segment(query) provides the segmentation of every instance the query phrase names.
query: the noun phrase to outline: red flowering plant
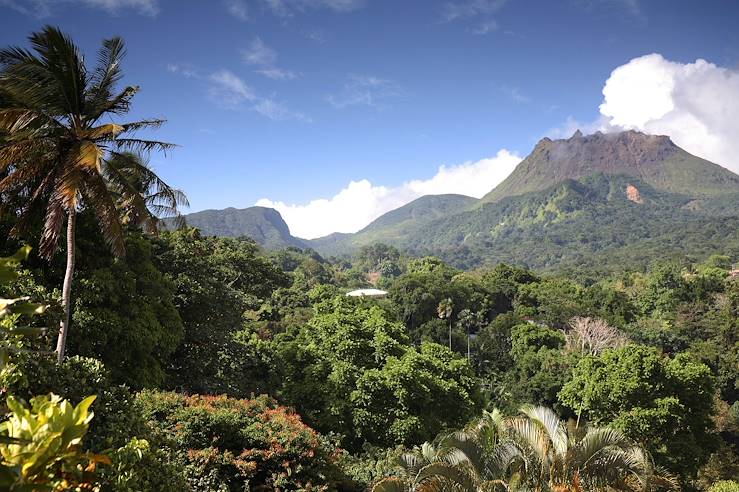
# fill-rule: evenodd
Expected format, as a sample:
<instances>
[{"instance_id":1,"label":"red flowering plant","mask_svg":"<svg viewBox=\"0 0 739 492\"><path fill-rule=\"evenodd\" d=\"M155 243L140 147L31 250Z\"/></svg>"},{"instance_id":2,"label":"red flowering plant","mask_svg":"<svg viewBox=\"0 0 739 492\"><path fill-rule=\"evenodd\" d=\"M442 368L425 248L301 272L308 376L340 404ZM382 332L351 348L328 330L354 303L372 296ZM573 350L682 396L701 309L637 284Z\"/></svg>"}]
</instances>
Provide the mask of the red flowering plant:
<instances>
[{"instance_id":1,"label":"red flowering plant","mask_svg":"<svg viewBox=\"0 0 739 492\"><path fill-rule=\"evenodd\" d=\"M193 489L235 490L335 490L341 478L337 462L342 453L324 437L303 423L299 415L265 395L249 399L238 399L221 396L184 395L170 392L144 391L137 398L149 423L166 444L176 451L186 466L189 481Z\"/></svg>"}]
</instances>

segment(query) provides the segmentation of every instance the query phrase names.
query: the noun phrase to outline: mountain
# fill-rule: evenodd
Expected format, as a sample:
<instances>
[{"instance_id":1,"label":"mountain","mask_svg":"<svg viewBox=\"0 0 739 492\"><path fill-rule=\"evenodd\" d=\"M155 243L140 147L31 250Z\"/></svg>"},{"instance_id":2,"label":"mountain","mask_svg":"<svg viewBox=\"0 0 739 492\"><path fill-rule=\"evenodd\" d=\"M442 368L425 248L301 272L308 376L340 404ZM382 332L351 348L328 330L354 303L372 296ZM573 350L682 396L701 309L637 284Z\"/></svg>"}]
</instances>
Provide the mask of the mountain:
<instances>
[{"instance_id":1,"label":"mountain","mask_svg":"<svg viewBox=\"0 0 739 492\"><path fill-rule=\"evenodd\" d=\"M305 241L290 234L289 228L278 211L270 208L256 206L243 209L229 208L221 210L206 210L185 215L187 224L198 228L205 235L210 235L232 237L248 236L266 249L279 249L292 246L302 248L309 247Z\"/></svg>"},{"instance_id":2,"label":"mountain","mask_svg":"<svg viewBox=\"0 0 739 492\"><path fill-rule=\"evenodd\" d=\"M606 271L647 266L656 259L686 255L699 259L717 252L739 257L739 176L718 165L692 155L675 145L668 137L648 135L632 131L584 136L578 131L569 139L555 140L543 139L503 182L480 200L460 195L425 196L381 216L359 232L352 234L338 233L312 240L303 240L290 235L288 227L276 211L259 207L240 210L203 211L186 217L189 224L199 227L206 234L252 237L268 249L292 246L313 248L323 255L351 255L364 245L382 241L414 255L438 255L462 269L503 262L544 270Z\"/></svg>"},{"instance_id":3,"label":"mountain","mask_svg":"<svg viewBox=\"0 0 739 492\"><path fill-rule=\"evenodd\" d=\"M442 195L429 195L421 197L409 203L383 215L355 234L337 233L309 241L311 246L326 255L349 253L358 250L361 246L378 242L396 242L413 235L415 231L434 220L452 215L468 209L478 202L476 198L455 194L446 194Z\"/></svg>"},{"instance_id":4,"label":"mountain","mask_svg":"<svg viewBox=\"0 0 739 492\"><path fill-rule=\"evenodd\" d=\"M538 269L586 268L590 270L614 270L629 264L633 268L647 265L656 259L678 255L704 256L719 251L739 253L739 176L722 167L689 154L666 137L629 131L616 134L597 134L584 136L578 131L569 139L558 140L542 139L506 180L479 201L469 201L443 215L416 222L408 227L391 227L407 215L401 208L377 219L373 224L353 235L336 235L310 242L319 252L332 254L351 253L366 242L383 241L415 255L438 255L458 266L468 268L500 262L524 265Z\"/></svg>"},{"instance_id":5,"label":"mountain","mask_svg":"<svg viewBox=\"0 0 739 492\"><path fill-rule=\"evenodd\" d=\"M578 130L571 138L559 140L542 139L531 152L502 183L481 199L481 203L495 202L507 197L545 189L566 179L576 179L596 173L633 176L661 191L683 194L697 199L714 197L726 194L739 192L739 176L718 165L692 155L674 144L667 136L648 135L634 131L610 134L596 133L585 137Z\"/></svg>"}]
</instances>

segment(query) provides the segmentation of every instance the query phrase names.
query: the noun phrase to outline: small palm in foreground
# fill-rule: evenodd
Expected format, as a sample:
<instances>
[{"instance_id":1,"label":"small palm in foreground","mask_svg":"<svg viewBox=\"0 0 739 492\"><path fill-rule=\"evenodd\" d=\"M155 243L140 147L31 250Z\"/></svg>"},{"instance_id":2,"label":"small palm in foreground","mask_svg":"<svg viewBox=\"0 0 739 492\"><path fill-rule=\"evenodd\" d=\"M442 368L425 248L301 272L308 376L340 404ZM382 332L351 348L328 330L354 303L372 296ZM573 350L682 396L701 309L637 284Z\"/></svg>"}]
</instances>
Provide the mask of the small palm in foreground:
<instances>
[{"instance_id":1,"label":"small palm in foreground","mask_svg":"<svg viewBox=\"0 0 739 492\"><path fill-rule=\"evenodd\" d=\"M405 477L391 477L383 479L373 487L372 492L425 492L474 490L474 474L467 457L462 451L452 446L448 446L443 441L436 445L426 443L401 457L400 463L405 471Z\"/></svg>"},{"instance_id":2,"label":"small palm in foreground","mask_svg":"<svg viewBox=\"0 0 739 492\"><path fill-rule=\"evenodd\" d=\"M70 317L71 284L74 271L76 216L81 208L91 209L97 216L101 233L116 255L124 254L123 227L114 184L111 190L104 167L106 161L113 162L126 151L168 150L172 145L162 142L133 138L136 131L160 127L164 120L146 120L127 123L102 123L127 113L138 87L128 87L118 93L116 87L122 76L121 62L125 52L123 41L118 37L104 41L98 55L98 64L94 70L88 72L82 53L70 39L55 27L48 27L30 36L33 52L16 46L0 51L0 171L5 177L0 180L0 193L22 205L15 212L19 219L15 232L27 225L39 210L43 210L44 222L40 245L40 254L49 259L56 250L62 235L62 228L66 219L67 263L62 294L65 316L61 322L57 344L58 359L63 360ZM132 203L140 199L129 195L125 198Z\"/></svg>"},{"instance_id":3,"label":"small palm in foreground","mask_svg":"<svg viewBox=\"0 0 739 492\"><path fill-rule=\"evenodd\" d=\"M403 465L407 474L402 478L391 478L381 481L373 488L373 492L390 492L463 491L467 492L516 491L522 492L647 491L678 488L675 481L655 469L647 453L631 442L617 430L609 428L583 428L563 423L549 408L525 406L520 416L505 418L497 411L484 413L483 417L466 429L441 438L437 446L426 444L417 451L414 459L405 458Z\"/></svg>"},{"instance_id":4,"label":"small palm in foreground","mask_svg":"<svg viewBox=\"0 0 739 492\"><path fill-rule=\"evenodd\" d=\"M647 452L634 444L620 432L611 428L585 428L563 423L550 408L526 406L521 409L522 415L508 420L509 437L496 448L493 459L501 471L530 490L548 490L559 492L603 490L643 491L675 487L674 481L656 471Z\"/></svg>"}]
</instances>

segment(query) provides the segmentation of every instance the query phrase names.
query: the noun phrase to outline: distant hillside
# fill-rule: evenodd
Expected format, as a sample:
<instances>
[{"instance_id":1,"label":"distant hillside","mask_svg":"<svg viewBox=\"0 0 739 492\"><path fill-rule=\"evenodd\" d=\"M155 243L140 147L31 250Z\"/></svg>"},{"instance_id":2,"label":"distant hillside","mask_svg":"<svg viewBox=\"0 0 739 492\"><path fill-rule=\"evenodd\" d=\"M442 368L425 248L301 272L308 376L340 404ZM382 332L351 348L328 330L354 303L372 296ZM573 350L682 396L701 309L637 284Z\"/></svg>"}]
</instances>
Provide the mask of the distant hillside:
<instances>
[{"instance_id":1,"label":"distant hillside","mask_svg":"<svg viewBox=\"0 0 739 492\"><path fill-rule=\"evenodd\" d=\"M243 209L228 208L221 210L207 210L184 215L188 225L196 227L205 235L210 235L232 237L248 236L266 249L279 249L291 246L303 248L308 247L305 241L291 235L288 227L279 212L271 208L259 207L251 207Z\"/></svg>"},{"instance_id":2,"label":"distant hillside","mask_svg":"<svg viewBox=\"0 0 739 492\"><path fill-rule=\"evenodd\" d=\"M328 255L354 252L364 245L379 242L393 242L404 238L433 220L452 215L472 207L478 200L468 196L453 194L429 195L421 197L405 205L383 215L355 234L349 234L335 233L328 236L308 241L312 247Z\"/></svg>"},{"instance_id":3,"label":"distant hillside","mask_svg":"<svg viewBox=\"0 0 739 492\"><path fill-rule=\"evenodd\" d=\"M309 241L293 237L277 211L259 207L200 212L186 216L189 224L199 227L204 234L251 237L270 250L290 246L314 248L324 256L352 254L364 245L381 242L393 245L413 255L438 255L462 268L505 262L543 270L562 269L604 271L648 265L656 259L677 255L690 255L699 259L712 253L722 252L739 258L739 176L717 165L689 154L664 137L629 131L616 134L583 136L580 132L565 140L543 139L510 176L481 200L461 195L425 196L385 214L355 234L334 234Z\"/></svg>"},{"instance_id":4,"label":"distant hillside","mask_svg":"<svg viewBox=\"0 0 739 492\"><path fill-rule=\"evenodd\" d=\"M493 203L484 203L472 210L435 220L395 245L415 255L437 254L462 267L468 268L501 262L524 265L539 269L559 269L569 265L596 269L613 270L628 264L633 268L651 263L654 259L679 254L701 257L719 251L739 253L739 220L736 206L717 198L705 201L695 208L693 198L681 194L661 192L638 179L628 176L599 173L576 180L566 180L540 191L505 198Z\"/></svg>"},{"instance_id":5,"label":"distant hillside","mask_svg":"<svg viewBox=\"0 0 739 492\"><path fill-rule=\"evenodd\" d=\"M558 140L542 139L531 152L502 183L481 199L481 203L495 202L507 197L545 189L566 179L576 179L596 173L626 175L636 177L660 191L682 194L697 199L714 197L730 193L739 193L739 176L720 166L692 155L677 146L666 136L647 135L633 131L610 134L596 133L585 137L578 131L570 139Z\"/></svg>"},{"instance_id":6,"label":"distant hillside","mask_svg":"<svg viewBox=\"0 0 739 492\"><path fill-rule=\"evenodd\" d=\"M436 217L398 226L409 213L402 207L381 217L368 227L354 235L334 235L312 242L319 252L327 254L353 253L359 246L372 242L386 242L414 255L438 255L463 268L503 262L543 269L580 268L613 270L628 264L633 267L649 264L656 258L678 255L702 256L719 251L739 253L739 176L722 167L691 155L673 144L669 138L630 131L611 135L597 134L584 137L579 131L567 140L542 140L505 181L479 201L467 201Z\"/></svg>"}]
</instances>

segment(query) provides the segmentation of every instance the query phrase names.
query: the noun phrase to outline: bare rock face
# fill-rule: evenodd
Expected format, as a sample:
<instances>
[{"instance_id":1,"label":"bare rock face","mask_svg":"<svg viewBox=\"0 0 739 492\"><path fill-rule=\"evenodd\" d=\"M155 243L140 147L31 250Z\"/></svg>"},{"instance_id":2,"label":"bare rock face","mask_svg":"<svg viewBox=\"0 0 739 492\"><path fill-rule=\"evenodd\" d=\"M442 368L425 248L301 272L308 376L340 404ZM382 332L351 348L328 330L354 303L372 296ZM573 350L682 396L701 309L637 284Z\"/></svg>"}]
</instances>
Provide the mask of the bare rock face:
<instances>
[{"instance_id":1,"label":"bare rock face","mask_svg":"<svg viewBox=\"0 0 739 492\"><path fill-rule=\"evenodd\" d=\"M575 177L584 173L603 172L611 174L631 171L627 174L641 175L641 170L662 162L679 149L667 136L646 135L635 131L629 131L613 134L604 134L600 132L585 136L578 130L571 138L539 143L532 154L539 153L541 158L548 163L547 168L556 168L562 177Z\"/></svg>"},{"instance_id":2,"label":"bare rock face","mask_svg":"<svg viewBox=\"0 0 739 492\"><path fill-rule=\"evenodd\" d=\"M643 205L644 201L637 187L631 184L627 184L626 193L627 199L631 201Z\"/></svg>"}]
</instances>

